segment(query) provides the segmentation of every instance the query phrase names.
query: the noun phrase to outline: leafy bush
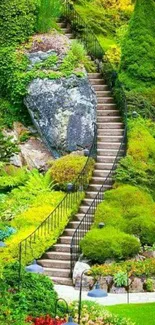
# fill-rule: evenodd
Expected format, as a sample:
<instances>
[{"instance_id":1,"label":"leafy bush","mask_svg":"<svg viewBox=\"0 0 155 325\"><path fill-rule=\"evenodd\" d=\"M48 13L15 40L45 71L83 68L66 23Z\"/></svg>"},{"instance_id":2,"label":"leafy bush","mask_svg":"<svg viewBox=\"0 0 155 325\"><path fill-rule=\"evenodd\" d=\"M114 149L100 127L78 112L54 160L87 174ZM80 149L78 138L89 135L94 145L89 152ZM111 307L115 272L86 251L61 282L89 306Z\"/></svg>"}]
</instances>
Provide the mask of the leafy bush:
<instances>
[{"instance_id":1,"label":"leafy bush","mask_svg":"<svg viewBox=\"0 0 155 325\"><path fill-rule=\"evenodd\" d=\"M33 34L35 30L37 10L37 0L3 0L0 4L0 45L3 46L9 45L15 43L19 43L23 42L28 39L29 36Z\"/></svg>"},{"instance_id":2,"label":"leafy bush","mask_svg":"<svg viewBox=\"0 0 155 325\"><path fill-rule=\"evenodd\" d=\"M119 272L115 274L114 275L114 282L117 287L126 286L127 286L128 282L128 277L127 273L126 273L122 271Z\"/></svg>"},{"instance_id":3,"label":"leafy bush","mask_svg":"<svg viewBox=\"0 0 155 325\"><path fill-rule=\"evenodd\" d=\"M0 313L0 320L3 320L9 318L15 321L17 321L21 316L21 320L25 318L26 320L26 316L29 315L37 316L49 314L50 315L54 315L55 310L55 306L57 295L54 289L52 281L47 277L43 275L26 272L22 267L22 278L21 289L18 293L18 288L19 282L18 273L19 267L18 263L14 263L6 266L3 270L2 279L0 280L1 284L1 288L4 287L4 289L0 294L1 298L5 301L5 306L3 303L0 307L1 312ZM9 313L7 313L7 309L11 309Z\"/></svg>"},{"instance_id":4,"label":"leafy bush","mask_svg":"<svg viewBox=\"0 0 155 325\"><path fill-rule=\"evenodd\" d=\"M0 161L3 162L8 162L10 159L14 154L19 152L19 150L17 146L17 144L12 141L12 137L3 135L3 134L0 130Z\"/></svg>"},{"instance_id":5,"label":"leafy bush","mask_svg":"<svg viewBox=\"0 0 155 325\"><path fill-rule=\"evenodd\" d=\"M19 254L19 243L26 238L51 214L55 207L51 205L52 202L49 202L50 198L49 196L46 205L46 192L45 194L44 199L40 196L40 200L33 208L33 206L24 212L14 218L10 225L17 229L17 233L6 240L7 247L0 249L1 251L0 261L1 265L8 263L8 261L12 261L17 259ZM48 229L46 232L39 232L35 239L30 243L27 246L26 257L23 253L22 258L22 263L25 264L32 261L34 258L38 258L50 247L55 243L67 224L70 219L77 211L82 200L84 196L84 192L80 192L78 198L77 202L77 194L72 192L70 199L73 205L66 207L66 203L62 204L63 218L59 219L59 225ZM58 218L58 210L54 215L54 220ZM54 192L53 197L57 194ZM57 200L53 200L53 201L57 202ZM42 203L44 200L44 204Z\"/></svg>"},{"instance_id":6,"label":"leafy bush","mask_svg":"<svg viewBox=\"0 0 155 325\"><path fill-rule=\"evenodd\" d=\"M129 276L134 276L139 277L143 276L150 277L155 275L155 259L151 258L141 261L137 261L129 260L124 262L107 264L99 265L92 266L90 273L91 274L95 277L101 276L106 276L110 275L113 276L120 271L125 273L129 272Z\"/></svg>"},{"instance_id":7,"label":"leafy bush","mask_svg":"<svg viewBox=\"0 0 155 325\"><path fill-rule=\"evenodd\" d=\"M122 49L121 72L121 79L125 84L128 89L140 88L144 87L144 89L154 84L155 80L155 76L154 69L155 69L154 56L153 54L155 50L155 29L154 24L155 8L155 4L153 0L149 0L145 1L141 0L137 0L136 3L134 12L129 25L129 29L123 44Z\"/></svg>"},{"instance_id":8,"label":"leafy bush","mask_svg":"<svg viewBox=\"0 0 155 325\"><path fill-rule=\"evenodd\" d=\"M103 309L103 306L93 301L84 301L82 302L81 319L81 323L84 325L90 324L95 325L101 324L108 325L134 325L131 321L116 315L114 315L111 313L106 311L104 307ZM78 306L76 302L75 302L71 304L73 317L74 317L74 320L77 324L78 320L78 313L77 315Z\"/></svg>"},{"instance_id":9,"label":"leafy bush","mask_svg":"<svg viewBox=\"0 0 155 325\"><path fill-rule=\"evenodd\" d=\"M155 123L151 123L147 120L140 118L135 119L137 120L129 120L129 131L128 135L129 137L127 155L125 158L121 159L117 169L115 178L117 183L127 183L142 187L150 191L154 197L155 175L155 143L154 132L151 125Z\"/></svg>"},{"instance_id":10,"label":"leafy bush","mask_svg":"<svg viewBox=\"0 0 155 325\"><path fill-rule=\"evenodd\" d=\"M102 263L108 258L124 259L135 255L139 252L140 248L140 244L138 240L133 236L124 233L119 230L109 226L108 228L108 226L102 229L93 229L89 231L81 242L81 247L84 255L92 261L95 262Z\"/></svg>"},{"instance_id":11,"label":"leafy bush","mask_svg":"<svg viewBox=\"0 0 155 325\"><path fill-rule=\"evenodd\" d=\"M60 188L66 188L67 184L71 182L74 183L77 177L84 167L88 158L71 154L60 158L53 162L53 164L51 168L51 176L54 181L59 184ZM90 159L84 175L83 176L83 180L85 185L87 185L91 179L94 166L94 160Z\"/></svg>"},{"instance_id":12,"label":"leafy bush","mask_svg":"<svg viewBox=\"0 0 155 325\"><path fill-rule=\"evenodd\" d=\"M141 242L142 245L145 245L146 243L149 245L153 245L155 240L155 215L151 215L153 216L149 218L149 217L145 215L145 210L144 208L144 213L142 216L134 218L133 219L129 221L128 226L126 230L129 233L133 234L139 238Z\"/></svg>"},{"instance_id":13,"label":"leafy bush","mask_svg":"<svg viewBox=\"0 0 155 325\"><path fill-rule=\"evenodd\" d=\"M37 31L41 33L45 33L50 31L52 27L55 27L57 18L61 15L62 9L62 4L60 0L40 0L40 4L38 12L37 27Z\"/></svg>"},{"instance_id":14,"label":"leafy bush","mask_svg":"<svg viewBox=\"0 0 155 325\"><path fill-rule=\"evenodd\" d=\"M29 173L27 169L25 167L21 168L16 167L12 165L2 165L2 167L0 167L0 189L6 190L12 188L22 185L27 181L29 177Z\"/></svg>"},{"instance_id":15,"label":"leafy bush","mask_svg":"<svg viewBox=\"0 0 155 325\"><path fill-rule=\"evenodd\" d=\"M3 229L0 229L0 241L4 241L5 239L9 237L13 234L16 233L16 229L12 227L7 227L9 226L6 227ZM0 227L1 228L1 224Z\"/></svg>"},{"instance_id":16,"label":"leafy bush","mask_svg":"<svg viewBox=\"0 0 155 325\"><path fill-rule=\"evenodd\" d=\"M95 217L94 227L96 228L101 221L107 226L111 226L121 230L127 233L132 234L136 236L140 239L142 245L147 244L151 245L154 243L155 233L155 204L151 196L146 192L136 187L128 185L122 185L117 188L109 191L105 193L105 200L99 204L96 210Z\"/></svg>"}]
</instances>

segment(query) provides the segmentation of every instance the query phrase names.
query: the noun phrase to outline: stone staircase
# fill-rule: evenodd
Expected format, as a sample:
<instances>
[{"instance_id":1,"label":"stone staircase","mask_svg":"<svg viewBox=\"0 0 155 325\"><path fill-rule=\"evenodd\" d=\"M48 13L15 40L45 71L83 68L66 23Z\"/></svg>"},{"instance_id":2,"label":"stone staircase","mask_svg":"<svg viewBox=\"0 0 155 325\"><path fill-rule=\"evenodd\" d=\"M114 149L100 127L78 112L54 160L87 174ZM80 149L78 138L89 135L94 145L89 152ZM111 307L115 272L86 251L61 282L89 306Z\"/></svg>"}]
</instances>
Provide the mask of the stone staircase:
<instances>
[{"instance_id":1,"label":"stone staircase","mask_svg":"<svg viewBox=\"0 0 155 325\"><path fill-rule=\"evenodd\" d=\"M70 277L70 246L73 234L79 223L87 211L90 205L97 194L98 191L103 184L106 178L111 170L123 137L124 128L119 111L116 107L112 95L102 77L99 73L88 73L88 77L92 86L95 90L98 102L97 109L97 159L91 182L86 192L85 198L82 202L78 212L74 217L72 221L70 221L57 243L42 256L42 258L37 262L44 267L44 271L56 284L72 285L72 281ZM109 190L112 186L112 178L109 178L104 187L104 191ZM66 29L62 29L68 37L72 38L72 34ZM60 23L60 27L64 27L64 23Z\"/></svg>"}]
</instances>

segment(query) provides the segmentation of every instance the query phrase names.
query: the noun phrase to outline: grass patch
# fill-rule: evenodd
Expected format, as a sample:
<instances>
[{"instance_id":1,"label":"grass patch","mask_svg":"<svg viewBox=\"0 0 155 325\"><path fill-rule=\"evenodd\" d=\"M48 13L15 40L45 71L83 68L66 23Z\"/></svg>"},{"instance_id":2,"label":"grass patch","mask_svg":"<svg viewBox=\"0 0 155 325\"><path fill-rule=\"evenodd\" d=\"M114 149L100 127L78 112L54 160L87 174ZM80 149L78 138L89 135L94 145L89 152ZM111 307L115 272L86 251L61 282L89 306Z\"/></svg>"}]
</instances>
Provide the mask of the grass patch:
<instances>
[{"instance_id":1,"label":"grass patch","mask_svg":"<svg viewBox=\"0 0 155 325\"><path fill-rule=\"evenodd\" d=\"M136 325L154 325L155 323L155 303L148 303L144 304L140 304L118 305L106 307L107 310L113 313L126 318L130 318L131 320L135 322Z\"/></svg>"}]
</instances>

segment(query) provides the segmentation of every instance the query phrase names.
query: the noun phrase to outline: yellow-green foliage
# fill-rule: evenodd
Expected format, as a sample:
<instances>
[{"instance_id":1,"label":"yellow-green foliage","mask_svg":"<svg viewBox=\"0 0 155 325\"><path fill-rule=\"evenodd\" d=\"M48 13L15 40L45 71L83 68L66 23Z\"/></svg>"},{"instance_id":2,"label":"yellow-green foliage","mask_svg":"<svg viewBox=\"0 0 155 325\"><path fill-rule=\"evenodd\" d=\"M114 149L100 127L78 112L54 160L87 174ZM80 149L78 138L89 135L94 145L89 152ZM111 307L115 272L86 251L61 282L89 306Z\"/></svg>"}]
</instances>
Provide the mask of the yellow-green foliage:
<instances>
[{"instance_id":1,"label":"yellow-green foliage","mask_svg":"<svg viewBox=\"0 0 155 325\"><path fill-rule=\"evenodd\" d=\"M132 156L135 160L147 163L149 159L153 159L155 163L155 140L152 135L144 120L140 118L139 117L136 121L132 120L129 123L129 132L128 136L129 136L128 150L128 154Z\"/></svg>"},{"instance_id":2,"label":"yellow-green foliage","mask_svg":"<svg viewBox=\"0 0 155 325\"><path fill-rule=\"evenodd\" d=\"M145 120L141 118L137 118L136 120L130 119L128 122L129 131L128 134L128 145L127 156L121 160L119 164L117 169L115 178L117 183L126 183L136 185L146 189L150 191L154 198L155 196L155 139L154 132L155 124L150 122L149 120Z\"/></svg>"},{"instance_id":3,"label":"yellow-green foliage","mask_svg":"<svg viewBox=\"0 0 155 325\"><path fill-rule=\"evenodd\" d=\"M87 161L86 157L71 154L60 158L56 160L53 164L51 168L51 176L54 181L59 184L60 187L65 188L67 184L67 183L75 181L77 177L84 167ZM94 160L90 159L86 169L85 174L83 178L85 185L87 185L91 179L94 166Z\"/></svg>"},{"instance_id":4,"label":"yellow-green foliage","mask_svg":"<svg viewBox=\"0 0 155 325\"><path fill-rule=\"evenodd\" d=\"M102 203L98 205L95 215L95 219L94 228L97 227L100 222L104 222L106 226L112 226L123 231L127 233L133 234L139 237L142 244L153 244L155 239L155 204L152 198L149 194L142 190L136 187L129 185L122 185L117 188L112 190L105 193L105 199Z\"/></svg>"},{"instance_id":5,"label":"yellow-green foliage","mask_svg":"<svg viewBox=\"0 0 155 325\"><path fill-rule=\"evenodd\" d=\"M133 256L138 253L140 248L140 244L138 240L133 236L125 233L117 229L110 226L108 226L102 229L94 229L90 230L82 240L81 243L82 250L84 255L88 258L93 261L93 262L102 263L108 258L124 259Z\"/></svg>"},{"instance_id":6,"label":"yellow-green foliage","mask_svg":"<svg viewBox=\"0 0 155 325\"><path fill-rule=\"evenodd\" d=\"M31 234L51 213L55 207L49 204L50 203L46 204L41 201L39 206L30 208L26 211L15 218L15 219L9 224L17 229L17 233L13 235L6 240L7 247L5 249L1 248L0 251L0 262L1 266L6 263L18 258L19 248L19 243ZM77 211L80 203L84 196L84 192L80 192L78 198L78 203L76 200L77 198L76 193L71 194L70 202L73 204L66 209L66 204L62 205L63 217L60 221L59 226L55 226L54 229L49 228L45 235L45 231L39 232L35 239L33 239L30 246L30 241L27 242L27 248L26 257L23 252L22 259L22 263L26 263L31 262L33 258L39 258L49 247L55 243L60 235L63 231L69 220ZM55 221L58 217L58 209L54 216ZM55 196L57 192L53 192L53 196ZM25 249L24 242L22 248Z\"/></svg>"},{"instance_id":7,"label":"yellow-green foliage","mask_svg":"<svg viewBox=\"0 0 155 325\"><path fill-rule=\"evenodd\" d=\"M121 55L121 50L119 46L117 45L113 45L107 50L106 55L108 59L116 70L118 69L118 64L119 66Z\"/></svg>"}]
</instances>

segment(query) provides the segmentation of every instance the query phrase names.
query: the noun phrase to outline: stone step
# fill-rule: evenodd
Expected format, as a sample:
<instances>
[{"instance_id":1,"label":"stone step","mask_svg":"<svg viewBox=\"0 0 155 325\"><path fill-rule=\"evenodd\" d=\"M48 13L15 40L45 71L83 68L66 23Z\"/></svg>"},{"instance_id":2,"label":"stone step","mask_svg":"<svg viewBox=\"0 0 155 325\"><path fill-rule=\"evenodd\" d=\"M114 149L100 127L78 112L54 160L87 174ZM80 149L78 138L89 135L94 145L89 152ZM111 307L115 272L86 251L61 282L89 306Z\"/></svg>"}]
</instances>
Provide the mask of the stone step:
<instances>
[{"instance_id":1,"label":"stone step","mask_svg":"<svg viewBox=\"0 0 155 325\"><path fill-rule=\"evenodd\" d=\"M118 151L118 149L97 149L97 156L115 156L116 158ZM123 153L123 150L120 151Z\"/></svg>"},{"instance_id":2,"label":"stone step","mask_svg":"<svg viewBox=\"0 0 155 325\"><path fill-rule=\"evenodd\" d=\"M120 117L119 111L115 109L115 110L110 109L112 110L107 110L101 109L103 110L98 109L100 110L97 110L97 116L98 118L103 116L108 117L112 117L110 116L115 117L119 116Z\"/></svg>"},{"instance_id":3,"label":"stone step","mask_svg":"<svg viewBox=\"0 0 155 325\"><path fill-rule=\"evenodd\" d=\"M121 122L121 120L122 120L120 116L97 116L97 122L100 123L105 123L109 122L108 123L112 122L116 123L114 122Z\"/></svg>"},{"instance_id":4,"label":"stone step","mask_svg":"<svg viewBox=\"0 0 155 325\"><path fill-rule=\"evenodd\" d=\"M105 81L101 78L95 78L93 79L89 78L90 83L93 85L106 85Z\"/></svg>"},{"instance_id":5,"label":"stone step","mask_svg":"<svg viewBox=\"0 0 155 325\"><path fill-rule=\"evenodd\" d=\"M84 205L89 207L93 201L93 199L88 197L86 198L82 201L82 205L83 203Z\"/></svg>"},{"instance_id":6,"label":"stone step","mask_svg":"<svg viewBox=\"0 0 155 325\"><path fill-rule=\"evenodd\" d=\"M67 34L71 34L71 31L69 27L65 27L61 28L61 31L66 35Z\"/></svg>"},{"instance_id":7,"label":"stone step","mask_svg":"<svg viewBox=\"0 0 155 325\"><path fill-rule=\"evenodd\" d=\"M97 141L100 142L105 142L103 143L108 142L110 143L115 142L120 142L121 144L123 137L122 135L112 135L106 136L108 135L100 136L98 134L97 139Z\"/></svg>"},{"instance_id":8,"label":"stone step","mask_svg":"<svg viewBox=\"0 0 155 325\"><path fill-rule=\"evenodd\" d=\"M83 213L86 213L88 211L89 207L88 205L84 205L84 204L80 206L79 211Z\"/></svg>"},{"instance_id":9,"label":"stone step","mask_svg":"<svg viewBox=\"0 0 155 325\"><path fill-rule=\"evenodd\" d=\"M72 236L60 236L58 242L62 244L70 244L72 239Z\"/></svg>"},{"instance_id":10,"label":"stone step","mask_svg":"<svg viewBox=\"0 0 155 325\"><path fill-rule=\"evenodd\" d=\"M109 169L110 171L113 166L113 163L95 163L95 171L100 170L105 170L103 171L108 170L109 172Z\"/></svg>"},{"instance_id":11,"label":"stone step","mask_svg":"<svg viewBox=\"0 0 155 325\"><path fill-rule=\"evenodd\" d=\"M70 244L62 244L58 243L53 246L53 250L57 252L68 252L69 254L70 250Z\"/></svg>"},{"instance_id":12,"label":"stone step","mask_svg":"<svg viewBox=\"0 0 155 325\"><path fill-rule=\"evenodd\" d=\"M69 222L69 223L67 227L72 229L76 229L78 227L79 223L79 221L73 221Z\"/></svg>"},{"instance_id":13,"label":"stone step","mask_svg":"<svg viewBox=\"0 0 155 325\"><path fill-rule=\"evenodd\" d=\"M54 260L66 260L70 261L70 253L63 252L59 253L61 252L47 251L45 254L46 259L49 259L47 258ZM75 230L76 229L70 229L70 233L73 234Z\"/></svg>"},{"instance_id":14,"label":"stone step","mask_svg":"<svg viewBox=\"0 0 155 325\"><path fill-rule=\"evenodd\" d=\"M97 177L101 177L102 178L106 177L110 174L111 170L95 170L94 172L94 176ZM111 177L112 175L112 174L115 172L112 172Z\"/></svg>"},{"instance_id":15,"label":"stone step","mask_svg":"<svg viewBox=\"0 0 155 325\"><path fill-rule=\"evenodd\" d=\"M88 78L91 79L96 79L97 77L97 79L102 77L103 76L99 73L88 73Z\"/></svg>"},{"instance_id":16,"label":"stone step","mask_svg":"<svg viewBox=\"0 0 155 325\"><path fill-rule=\"evenodd\" d=\"M96 124L97 124L98 129L122 129L123 127L123 123L121 122L109 122L101 123L97 122Z\"/></svg>"},{"instance_id":17,"label":"stone step","mask_svg":"<svg viewBox=\"0 0 155 325\"><path fill-rule=\"evenodd\" d=\"M37 263L42 266L45 267L49 268L54 267L52 268L68 269L70 268L70 260L66 261L67 260L61 260L57 259L59 260L52 259L54 260L50 259L40 259L42 260L38 260Z\"/></svg>"},{"instance_id":18,"label":"stone step","mask_svg":"<svg viewBox=\"0 0 155 325\"><path fill-rule=\"evenodd\" d=\"M52 268L45 268L44 270L44 274L49 276L51 277L55 277L59 276L61 278L65 278L69 279L68 278L70 279L70 269L66 269Z\"/></svg>"},{"instance_id":19,"label":"stone step","mask_svg":"<svg viewBox=\"0 0 155 325\"><path fill-rule=\"evenodd\" d=\"M71 278L56 277L50 277L51 279L54 283L55 284L64 285L69 286L73 286L73 283Z\"/></svg>"},{"instance_id":20,"label":"stone step","mask_svg":"<svg viewBox=\"0 0 155 325\"><path fill-rule=\"evenodd\" d=\"M92 177L92 181L91 179L92 184L104 184L105 180L106 182L106 184L111 185L113 184L113 179L112 178L108 178L108 179L105 177L99 177L96 176Z\"/></svg>"},{"instance_id":21,"label":"stone step","mask_svg":"<svg viewBox=\"0 0 155 325\"><path fill-rule=\"evenodd\" d=\"M116 155L114 156L97 156L97 163L114 163L115 159L116 159Z\"/></svg>"},{"instance_id":22,"label":"stone step","mask_svg":"<svg viewBox=\"0 0 155 325\"><path fill-rule=\"evenodd\" d=\"M92 85L93 89L96 91L108 91L108 86L103 84L101 85L102 84L98 85Z\"/></svg>"},{"instance_id":23,"label":"stone step","mask_svg":"<svg viewBox=\"0 0 155 325\"><path fill-rule=\"evenodd\" d=\"M103 91L104 90L98 90L100 91L96 91L96 94L97 98L100 97L98 98L103 97L110 97L111 93L111 92L107 90Z\"/></svg>"},{"instance_id":24,"label":"stone step","mask_svg":"<svg viewBox=\"0 0 155 325\"><path fill-rule=\"evenodd\" d=\"M113 97L107 96L98 96L97 98L98 106L97 107L100 105L104 105L105 102L105 104L108 103L106 104L110 103L114 103L114 101ZM115 105L116 107L116 104Z\"/></svg>"},{"instance_id":25,"label":"stone step","mask_svg":"<svg viewBox=\"0 0 155 325\"><path fill-rule=\"evenodd\" d=\"M103 184L90 184L88 189L90 189L90 191L99 191L101 188ZM113 187L109 184L104 184L104 191L103 189L104 192L111 189Z\"/></svg>"},{"instance_id":26,"label":"stone step","mask_svg":"<svg viewBox=\"0 0 155 325\"><path fill-rule=\"evenodd\" d=\"M74 37L72 33L66 33L65 36L68 37L68 38L73 40Z\"/></svg>"},{"instance_id":27,"label":"stone step","mask_svg":"<svg viewBox=\"0 0 155 325\"><path fill-rule=\"evenodd\" d=\"M121 142L102 142L98 141L97 144L97 148L100 149L119 149L121 145Z\"/></svg>"},{"instance_id":28,"label":"stone step","mask_svg":"<svg viewBox=\"0 0 155 325\"><path fill-rule=\"evenodd\" d=\"M98 104L97 107L97 112L101 110L101 111L106 110L107 111L108 110L112 110L117 109L116 104L112 102L113 103L106 103ZM105 98L103 97L102 97L103 99Z\"/></svg>"},{"instance_id":29,"label":"stone step","mask_svg":"<svg viewBox=\"0 0 155 325\"><path fill-rule=\"evenodd\" d=\"M73 229L67 228L64 230L64 231L63 235L67 236L65 235L73 236L73 235L75 231L75 229L71 228ZM85 214L85 211L80 211L80 209L79 207L79 212L84 212ZM82 230L81 230L82 232L84 231ZM88 208L88 207L87 206L87 208Z\"/></svg>"},{"instance_id":30,"label":"stone step","mask_svg":"<svg viewBox=\"0 0 155 325\"><path fill-rule=\"evenodd\" d=\"M95 198L98 192L96 191L87 191L87 197L93 199Z\"/></svg>"},{"instance_id":31,"label":"stone step","mask_svg":"<svg viewBox=\"0 0 155 325\"><path fill-rule=\"evenodd\" d=\"M116 135L123 136L124 134L124 130L123 128L117 129L116 128L114 129L106 128L108 129L98 129L97 134L98 132L98 136L102 136L106 135L107 136L111 136L115 135L118 136Z\"/></svg>"},{"instance_id":32,"label":"stone step","mask_svg":"<svg viewBox=\"0 0 155 325\"><path fill-rule=\"evenodd\" d=\"M64 22L57 22L58 26L61 28L65 28L66 27L66 23Z\"/></svg>"}]
</instances>

